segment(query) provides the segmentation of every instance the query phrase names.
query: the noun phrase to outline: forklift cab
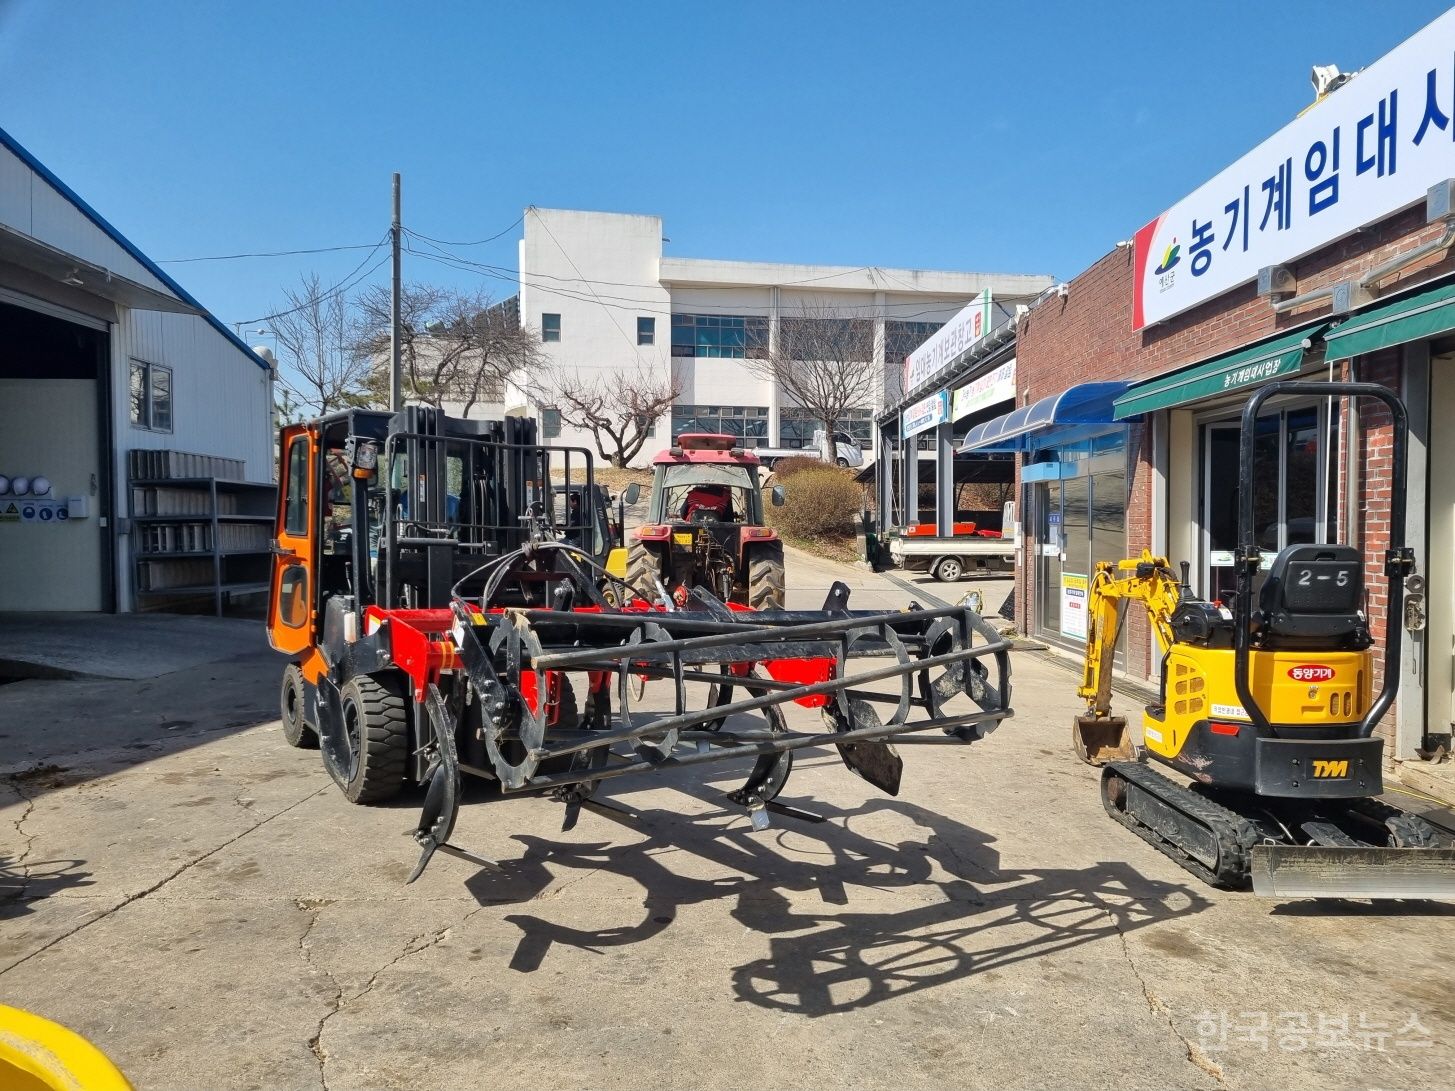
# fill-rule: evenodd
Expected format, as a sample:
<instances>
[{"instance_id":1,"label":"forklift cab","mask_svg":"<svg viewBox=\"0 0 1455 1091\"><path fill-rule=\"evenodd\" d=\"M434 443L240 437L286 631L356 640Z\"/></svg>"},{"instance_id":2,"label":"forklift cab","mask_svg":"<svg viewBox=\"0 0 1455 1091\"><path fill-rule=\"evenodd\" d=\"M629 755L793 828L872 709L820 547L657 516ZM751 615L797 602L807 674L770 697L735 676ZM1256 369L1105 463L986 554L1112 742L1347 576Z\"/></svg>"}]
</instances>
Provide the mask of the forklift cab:
<instances>
[{"instance_id":1,"label":"forklift cab","mask_svg":"<svg viewBox=\"0 0 1455 1091\"><path fill-rule=\"evenodd\" d=\"M398 414L355 409L282 430L281 481L269 610L269 635L276 649L301 655L314 645L362 632L365 608L414 609L447 606L454 588L467 597L483 589L490 561L534 541L567 541L594 555L591 527L604 519L592 481L589 451L537 445L535 421L525 418L483 421L452 419L433 407L409 406ZM579 526L554 518L551 480L556 476L588 483L581 493L583 513ZM519 588L519 606L542 604L529 588Z\"/></svg>"}]
</instances>

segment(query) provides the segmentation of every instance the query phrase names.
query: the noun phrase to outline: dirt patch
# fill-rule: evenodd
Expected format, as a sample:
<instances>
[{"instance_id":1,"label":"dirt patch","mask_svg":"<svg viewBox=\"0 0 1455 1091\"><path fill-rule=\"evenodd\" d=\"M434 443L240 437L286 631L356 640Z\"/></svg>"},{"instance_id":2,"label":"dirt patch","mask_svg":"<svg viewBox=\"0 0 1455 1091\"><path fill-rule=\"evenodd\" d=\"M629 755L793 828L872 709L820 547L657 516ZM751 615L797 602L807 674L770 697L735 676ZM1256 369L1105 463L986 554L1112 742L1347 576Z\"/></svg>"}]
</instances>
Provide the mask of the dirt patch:
<instances>
[{"instance_id":1,"label":"dirt patch","mask_svg":"<svg viewBox=\"0 0 1455 1091\"><path fill-rule=\"evenodd\" d=\"M86 779L79 775L70 775L69 768L53 764L44 764L13 775L9 780L18 787L24 789L47 791L59 789Z\"/></svg>"}]
</instances>

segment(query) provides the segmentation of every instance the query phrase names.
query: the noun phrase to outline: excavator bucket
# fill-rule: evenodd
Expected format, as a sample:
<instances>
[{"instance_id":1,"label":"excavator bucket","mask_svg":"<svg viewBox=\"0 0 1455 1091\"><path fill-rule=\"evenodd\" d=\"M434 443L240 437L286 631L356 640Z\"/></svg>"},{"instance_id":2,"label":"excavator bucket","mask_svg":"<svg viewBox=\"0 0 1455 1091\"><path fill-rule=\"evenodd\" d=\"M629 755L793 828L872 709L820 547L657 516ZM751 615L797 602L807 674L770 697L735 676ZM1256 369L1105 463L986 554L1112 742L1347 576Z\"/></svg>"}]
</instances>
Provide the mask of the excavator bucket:
<instances>
[{"instance_id":1,"label":"excavator bucket","mask_svg":"<svg viewBox=\"0 0 1455 1091\"><path fill-rule=\"evenodd\" d=\"M1126 718L1114 716L1097 716L1091 712L1075 717L1073 732L1073 747L1078 757L1087 764L1099 767L1110 761L1125 761L1133 759L1134 755Z\"/></svg>"},{"instance_id":2,"label":"excavator bucket","mask_svg":"<svg viewBox=\"0 0 1455 1091\"><path fill-rule=\"evenodd\" d=\"M1259 844L1251 849L1251 874L1254 891L1260 896L1293 899L1315 898L1455 900L1455 848L1336 847L1313 845Z\"/></svg>"}]
</instances>

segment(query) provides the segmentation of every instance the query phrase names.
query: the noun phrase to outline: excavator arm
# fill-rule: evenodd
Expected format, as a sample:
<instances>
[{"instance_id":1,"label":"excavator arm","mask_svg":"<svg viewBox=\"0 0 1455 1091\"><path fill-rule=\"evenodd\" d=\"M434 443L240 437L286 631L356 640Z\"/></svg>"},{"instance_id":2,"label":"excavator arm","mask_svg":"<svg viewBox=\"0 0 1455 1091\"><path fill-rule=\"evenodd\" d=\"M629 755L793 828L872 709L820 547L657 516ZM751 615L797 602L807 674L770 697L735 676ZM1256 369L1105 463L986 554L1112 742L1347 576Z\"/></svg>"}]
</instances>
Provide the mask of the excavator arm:
<instances>
[{"instance_id":1,"label":"excavator arm","mask_svg":"<svg viewBox=\"0 0 1455 1091\"><path fill-rule=\"evenodd\" d=\"M1173 641L1171 618L1181 598L1182 587L1167 560L1144 550L1141 557L1113 562L1098 562L1089 584L1087 609L1088 621L1082 681L1077 694L1088 702L1087 711L1075 719L1073 742L1078 757L1089 764L1100 765L1109 760L1127 760L1133 756L1126 718L1112 715L1111 688L1115 650L1129 603L1141 603L1157 637L1160 651L1165 652Z\"/></svg>"}]
</instances>

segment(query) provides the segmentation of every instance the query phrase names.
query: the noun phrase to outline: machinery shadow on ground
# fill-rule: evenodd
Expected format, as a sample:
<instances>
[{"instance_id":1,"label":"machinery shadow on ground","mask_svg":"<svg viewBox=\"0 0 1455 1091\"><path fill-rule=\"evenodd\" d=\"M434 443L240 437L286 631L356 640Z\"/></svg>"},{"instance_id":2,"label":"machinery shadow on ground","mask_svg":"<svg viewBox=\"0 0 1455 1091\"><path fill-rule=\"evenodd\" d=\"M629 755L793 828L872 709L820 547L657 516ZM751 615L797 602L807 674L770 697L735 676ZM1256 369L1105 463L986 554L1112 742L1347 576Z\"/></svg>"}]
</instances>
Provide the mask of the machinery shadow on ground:
<instances>
[{"instance_id":1,"label":"machinery shadow on ground","mask_svg":"<svg viewBox=\"0 0 1455 1091\"><path fill-rule=\"evenodd\" d=\"M17 858L7 855L0 855L0 921L9 920L36 912L31 904L65 890L92 885L89 872L82 870L83 861L77 860L40 861L21 863Z\"/></svg>"},{"instance_id":2,"label":"machinery shadow on ground","mask_svg":"<svg viewBox=\"0 0 1455 1091\"><path fill-rule=\"evenodd\" d=\"M1188 886L1149 880L1123 863L1100 863L1085 868L1001 870L990 838L977 830L897 799L874 799L848 812L816 805L829 821L753 833L745 821L725 824L736 812L718 811L688 817L668 811L642 811L641 839L577 845L518 835L525 854L475 874L465 885L482 905L527 902L548 888L564 868L618 875L642 886L644 915L635 923L583 930L522 913L505 917L523 932L509 967L521 973L539 969L555 944L594 951L647 941L669 927L685 905L733 899L732 917L746 927L771 937L769 956L732 968L736 997L769 1009L817 1016L866 1007L994 969L1122 935L1147 925L1200 912L1211 903ZM856 889L906 891L906 908L886 912L882 897L864 912L853 909ZM921 836L899 841L880 840L858 832L856 826L907 824Z\"/></svg>"}]
</instances>

